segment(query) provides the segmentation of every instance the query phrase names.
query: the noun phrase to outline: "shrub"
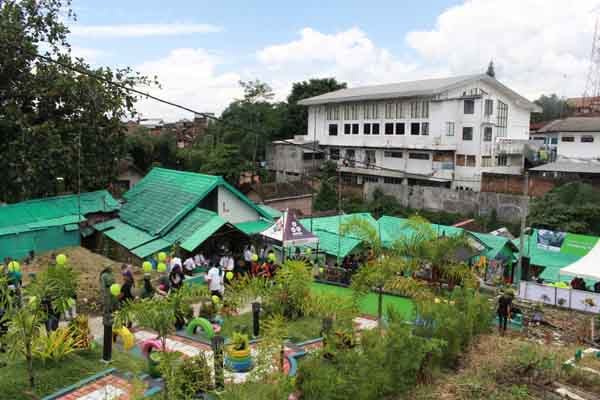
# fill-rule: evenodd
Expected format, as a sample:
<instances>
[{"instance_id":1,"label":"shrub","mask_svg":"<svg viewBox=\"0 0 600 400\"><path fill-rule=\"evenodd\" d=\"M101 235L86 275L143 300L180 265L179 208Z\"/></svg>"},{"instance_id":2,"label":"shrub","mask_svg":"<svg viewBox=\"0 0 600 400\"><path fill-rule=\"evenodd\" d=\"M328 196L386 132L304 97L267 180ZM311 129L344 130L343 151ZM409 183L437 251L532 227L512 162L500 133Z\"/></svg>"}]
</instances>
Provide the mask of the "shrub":
<instances>
[{"instance_id":1,"label":"shrub","mask_svg":"<svg viewBox=\"0 0 600 400\"><path fill-rule=\"evenodd\" d=\"M181 353L171 352L160 352L159 370L165 382L164 398L176 400L185 399L195 399L199 393L206 392L212 388L211 370L203 353L201 353L191 358L182 359Z\"/></svg>"},{"instance_id":2,"label":"shrub","mask_svg":"<svg viewBox=\"0 0 600 400\"><path fill-rule=\"evenodd\" d=\"M50 361L60 361L75 351L75 349L80 347L81 343L75 340L68 328L60 328L54 331L48 333L44 327L41 327L39 335L35 337L33 344L33 356L38 359L42 360L43 362Z\"/></svg>"}]
</instances>

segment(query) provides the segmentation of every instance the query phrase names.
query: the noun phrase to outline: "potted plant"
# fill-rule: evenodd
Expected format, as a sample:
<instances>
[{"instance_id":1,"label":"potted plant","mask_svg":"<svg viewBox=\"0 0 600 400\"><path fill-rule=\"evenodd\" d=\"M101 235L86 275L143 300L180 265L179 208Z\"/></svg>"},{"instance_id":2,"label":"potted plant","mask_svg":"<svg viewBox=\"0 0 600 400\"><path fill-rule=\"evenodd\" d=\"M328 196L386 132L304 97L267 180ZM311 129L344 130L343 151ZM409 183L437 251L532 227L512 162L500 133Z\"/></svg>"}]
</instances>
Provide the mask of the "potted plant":
<instances>
[{"instance_id":1,"label":"potted plant","mask_svg":"<svg viewBox=\"0 0 600 400\"><path fill-rule=\"evenodd\" d=\"M235 372L248 372L252 367L251 349L250 348L248 335L241 333L235 331L230 341L225 347L225 366L229 369Z\"/></svg>"}]
</instances>

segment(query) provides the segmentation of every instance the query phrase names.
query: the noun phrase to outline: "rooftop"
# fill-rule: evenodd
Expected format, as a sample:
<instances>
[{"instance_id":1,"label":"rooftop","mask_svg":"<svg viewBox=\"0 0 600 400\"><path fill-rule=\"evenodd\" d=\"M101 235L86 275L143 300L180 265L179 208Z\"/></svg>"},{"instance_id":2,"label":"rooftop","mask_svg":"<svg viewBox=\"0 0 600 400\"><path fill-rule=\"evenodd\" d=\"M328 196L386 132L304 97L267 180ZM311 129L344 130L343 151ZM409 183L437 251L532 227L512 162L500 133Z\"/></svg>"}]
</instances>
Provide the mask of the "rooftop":
<instances>
[{"instance_id":1,"label":"rooftop","mask_svg":"<svg viewBox=\"0 0 600 400\"><path fill-rule=\"evenodd\" d=\"M553 121L540 128L536 133L565 132L600 132L600 117L568 117L570 118L561 119Z\"/></svg>"},{"instance_id":2,"label":"rooftop","mask_svg":"<svg viewBox=\"0 0 600 400\"><path fill-rule=\"evenodd\" d=\"M521 96L498 81L485 74L475 74L473 75L467 75L443 78L429 79L360 87L343 89L331 92L299 101L300 105L310 105L345 102L350 101L372 100L405 97L432 96L457 87L481 80L496 87L507 95L513 98L524 107L536 112L541 111L540 107Z\"/></svg>"},{"instance_id":3,"label":"rooftop","mask_svg":"<svg viewBox=\"0 0 600 400\"><path fill-rule=\"evenodd\" d=\"M600 162L593 162L589 161L587 162L565 161L557 161L529 169L532 171L541 172L558 172L577 173L596 174L600 174Z\"/></svg>"}]
</instances>

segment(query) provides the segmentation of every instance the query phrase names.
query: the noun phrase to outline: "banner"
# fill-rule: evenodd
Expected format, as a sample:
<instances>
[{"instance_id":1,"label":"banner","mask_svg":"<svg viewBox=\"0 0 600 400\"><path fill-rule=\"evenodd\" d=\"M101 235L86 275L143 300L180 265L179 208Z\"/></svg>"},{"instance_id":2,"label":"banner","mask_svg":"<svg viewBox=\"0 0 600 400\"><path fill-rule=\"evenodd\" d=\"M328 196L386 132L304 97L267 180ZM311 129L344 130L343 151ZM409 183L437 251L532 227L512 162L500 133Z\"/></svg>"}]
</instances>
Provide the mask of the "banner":
<instances>
[{"instance_id":1,"label":"banner","mask_svg":"<svg viewBox=\"0 0 600 400\"><path fill-rule=\"evenodd\" d=\"M589 253L589 252L596 244L598 240L598 237L582 235L567 233L565 239L561 248L561 252L566 254L570 254L579 256L583 256Z\"/></svg>"},{"instance_id":2,"label":"banner","mask_svg":"<svg viewBox=\"0 0 600 400\"><path fill-rule=\"evenodd\" d=\"M559 252L564 241L566 236L566 232L559 232L541 229L537 231L537 247L550 251Z\"/></svg>"}]
</instances>

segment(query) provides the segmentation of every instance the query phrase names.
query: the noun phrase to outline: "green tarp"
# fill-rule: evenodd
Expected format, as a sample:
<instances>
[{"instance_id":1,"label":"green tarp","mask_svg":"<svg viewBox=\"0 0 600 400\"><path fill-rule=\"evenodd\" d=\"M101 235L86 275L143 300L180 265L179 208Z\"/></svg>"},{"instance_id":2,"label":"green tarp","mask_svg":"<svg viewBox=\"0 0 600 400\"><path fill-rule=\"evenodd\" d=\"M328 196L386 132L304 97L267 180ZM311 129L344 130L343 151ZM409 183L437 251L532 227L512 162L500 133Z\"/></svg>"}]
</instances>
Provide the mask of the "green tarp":
<instances>
[{"instance_id":1,"label":"green tarp","mask_svg":"<svg viewBox=\"0 0 600 400\"><path fill-rule=\"evenodd\" d=\"M563 243L560 250L562 253L580 256L586 255L596 244L599 238L598 237L582 235L579 234L567 233Z\"/></svg>"}]
</instances>

